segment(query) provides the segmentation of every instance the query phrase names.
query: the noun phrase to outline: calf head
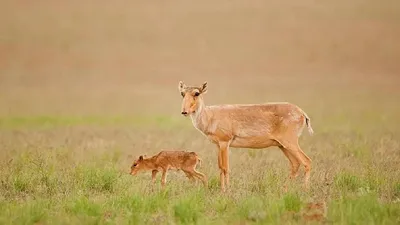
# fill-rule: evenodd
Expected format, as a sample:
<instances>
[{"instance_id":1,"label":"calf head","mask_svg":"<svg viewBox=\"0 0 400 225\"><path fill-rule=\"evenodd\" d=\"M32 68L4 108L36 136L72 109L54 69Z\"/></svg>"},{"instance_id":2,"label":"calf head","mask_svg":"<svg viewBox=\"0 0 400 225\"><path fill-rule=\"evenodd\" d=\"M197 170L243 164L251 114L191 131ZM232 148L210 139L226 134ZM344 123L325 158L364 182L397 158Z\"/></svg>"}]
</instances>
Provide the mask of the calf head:
<instances>
[{"instance_id":1,"label":"calf head","mask_svg":"<svg viewBox=\"0 0 400 225\"><path fill-rule=\"evenodd\" d=\"M135 162L132 163L131 170L130 174L132 175L136 175L139 171L143 170L147 170L148 169L146 163L145 164L143 156L139 156L139 158L133 161Z\"/></svg>"}]
</instances>

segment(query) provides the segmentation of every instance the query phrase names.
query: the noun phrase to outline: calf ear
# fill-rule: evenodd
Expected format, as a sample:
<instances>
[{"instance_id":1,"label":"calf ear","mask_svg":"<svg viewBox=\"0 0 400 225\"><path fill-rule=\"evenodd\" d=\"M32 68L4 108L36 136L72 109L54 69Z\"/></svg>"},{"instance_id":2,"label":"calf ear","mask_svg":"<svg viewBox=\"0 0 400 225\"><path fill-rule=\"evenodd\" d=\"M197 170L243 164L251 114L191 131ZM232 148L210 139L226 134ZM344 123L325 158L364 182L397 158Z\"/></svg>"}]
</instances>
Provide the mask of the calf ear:
<instances>
[{"instance_id":1,"label":"calf ear","mask_svg":"<svg viewBox=\"0 0 400 225\"><path fill-rule=\"evenodd\" d=\"M139 161L142 161L143 160L143 156L141 156L143 155L139 156Z\"/></svg>"}]
</instances>

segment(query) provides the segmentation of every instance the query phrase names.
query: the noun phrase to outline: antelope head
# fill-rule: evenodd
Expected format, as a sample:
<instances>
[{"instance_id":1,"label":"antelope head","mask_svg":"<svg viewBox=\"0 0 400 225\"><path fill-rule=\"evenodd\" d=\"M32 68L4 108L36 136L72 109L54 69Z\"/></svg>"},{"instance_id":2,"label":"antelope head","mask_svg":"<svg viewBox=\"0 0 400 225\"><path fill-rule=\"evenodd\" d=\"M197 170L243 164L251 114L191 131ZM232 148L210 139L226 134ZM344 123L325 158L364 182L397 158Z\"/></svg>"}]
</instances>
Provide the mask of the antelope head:
<instances>
[{"instance_id":1,"label":"antelope head","mask_svg":"<svg viewBox=\"0 0 400 225\"><path fill-rule=\"evenodd\" d=\"M181 81L180 80L178 88L181 95L183 99L182 102L182 109L181 114L184 116L188 116L194 113L199 110L203 103L202 95L206 93L207 91L207 82L205 82L200 86L199 87L193 86L187 86Z\"/></svg>"}]
</instances>

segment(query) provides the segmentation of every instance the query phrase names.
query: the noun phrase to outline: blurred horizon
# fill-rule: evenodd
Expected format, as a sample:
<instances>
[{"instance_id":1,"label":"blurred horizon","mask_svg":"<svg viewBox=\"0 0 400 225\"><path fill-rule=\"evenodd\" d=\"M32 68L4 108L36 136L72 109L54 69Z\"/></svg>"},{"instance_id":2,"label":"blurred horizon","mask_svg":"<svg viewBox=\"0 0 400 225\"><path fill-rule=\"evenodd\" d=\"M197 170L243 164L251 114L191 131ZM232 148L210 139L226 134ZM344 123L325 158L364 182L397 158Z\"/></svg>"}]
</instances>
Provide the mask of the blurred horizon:
<instances>
[{"instance_id":1,"label":"blurred horizon","mask_svg":"<svg viewBox=\"0 0 400 225\"><path fill-rule=\"evenodd\" d=\"M5 1L0 8L0 93L2 104L0 114L90 114L97 113L126 114L135 112L167 114L179 111L180 99L176 88L180 79L193 86L208 80L210 88L206 102L210 104L236 103L230 99L235 99L238 103L268 101L307 101L296 99L302 96L315 100L343 88L347 90L337 94L351 97L362 90L395 93L399 82L400 60L400 2L391 0L380 3L369 1L332 1L318 2L310 0L299 2L291 0L283 1L218 1L187 2L181 0L172 2L118 1L56 1L42 0L33 2L23 1Z\"/></svg>"}]
</instances>

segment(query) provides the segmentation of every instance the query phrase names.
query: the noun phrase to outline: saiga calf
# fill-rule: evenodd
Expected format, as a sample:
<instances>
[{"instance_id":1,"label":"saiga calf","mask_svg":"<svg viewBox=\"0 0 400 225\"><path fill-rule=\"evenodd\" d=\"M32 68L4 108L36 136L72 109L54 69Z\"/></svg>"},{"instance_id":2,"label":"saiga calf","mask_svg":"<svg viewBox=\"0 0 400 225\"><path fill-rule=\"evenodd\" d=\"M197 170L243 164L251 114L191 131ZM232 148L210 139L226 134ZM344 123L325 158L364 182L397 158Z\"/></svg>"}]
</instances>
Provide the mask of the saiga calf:
<instances>
[{"instance_id":1,"label":"saiga calf","mask_svg":"<svg viewBox=\"0 0 400 225\"><path fill-rule=\"evenodd\" d=\"M190 180L194 181L196 178L202 181L205 186L207 186L207 177L202 173L196 171L196 167L199 162L201 165L201 160L195 152L177 151L162 151L155 155L149 158L144 158L143 156L139 156L139 158L134 161L131 167L131 175L136 175L140 171L152 171L152 182L154 183L158 172L161 171L162 173L161 183L162 187L165 187L166 181L166 174L168 170L174 169L178 170L182 170Z\"/></svg>"},{"instance_id":2,"label":"saiga calf","mask_svg":"<svg viewBox=\"0 0 400 225\"><path fill-rule=\"evenodd\" d=\"M258 149L273 146L279 147L290 161L291 167L290 179L297 177L300 164L304 165L305 171L305 187L309 188L309 182L311 166L311 159L303 152L298 143L298 138L301 134L305 126L307 126L309 133L313 134L310 119L304 111L297 106L289 103L242 104L205 106L203 96L207 91L207 81L200 86L186 86L181 80L179 83L179 92L182 97L182 105L181 114L185 116L190 116L194 127L197 129L219 148L218 159L218 163L220 170L220 180L221 190L225 192L225 184L229 186L229 159L228 155L229 147L240 148L251 148Z\"/></svg>"}]
</instances>

